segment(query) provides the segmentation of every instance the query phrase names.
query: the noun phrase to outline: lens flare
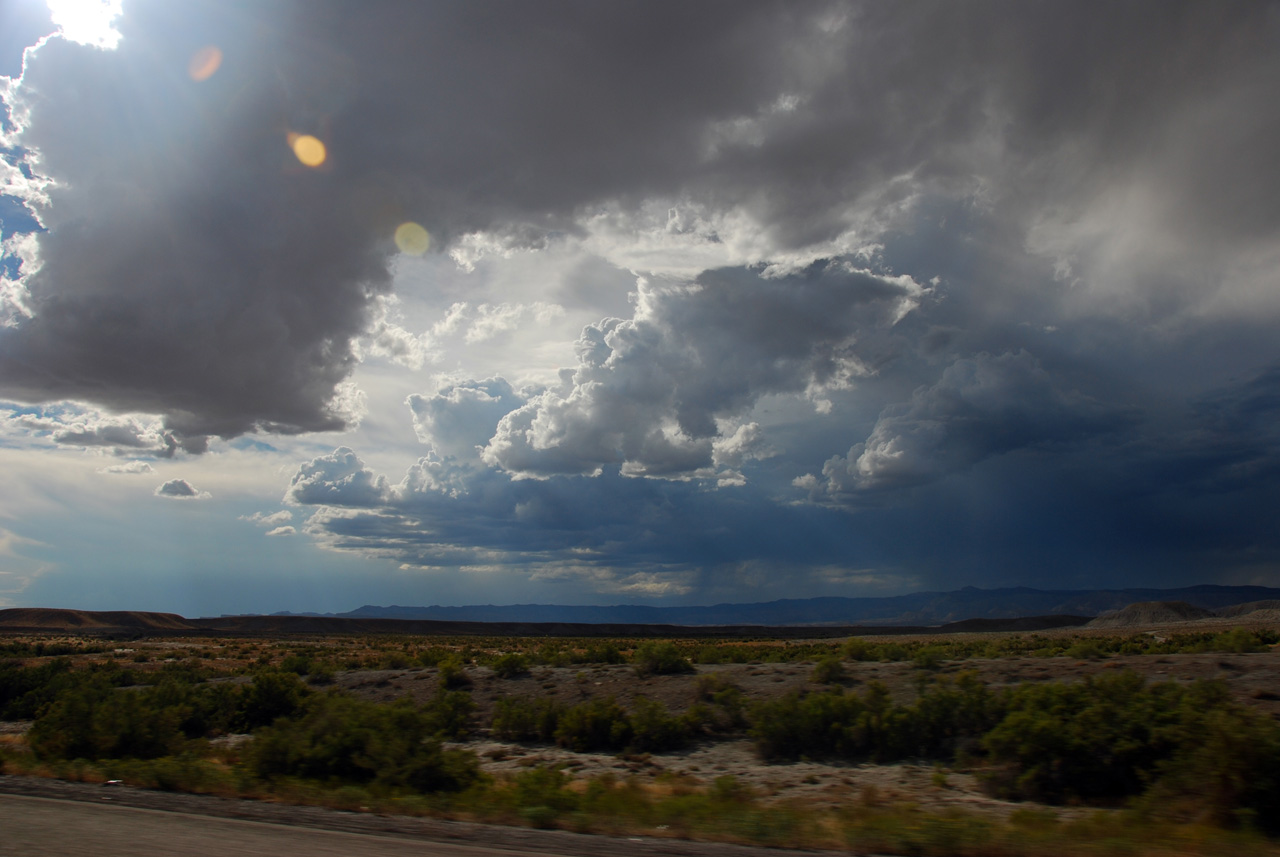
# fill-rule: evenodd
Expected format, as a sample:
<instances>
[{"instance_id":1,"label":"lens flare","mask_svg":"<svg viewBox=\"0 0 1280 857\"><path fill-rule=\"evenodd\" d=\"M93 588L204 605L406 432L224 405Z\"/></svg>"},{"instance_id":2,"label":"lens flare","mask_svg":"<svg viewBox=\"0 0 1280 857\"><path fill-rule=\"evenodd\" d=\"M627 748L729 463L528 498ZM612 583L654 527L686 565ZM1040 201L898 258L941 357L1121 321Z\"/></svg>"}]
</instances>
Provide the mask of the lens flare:
<instances>
[{"instance_id":1,"label":"lens flare","mask_svg":"<svg viewBox=\"0 0 1280 857\"><path fill-rule=\"evenodd\" d=\"M314 136L292 133L288 135L288 142L296 157L303 165L314 168L323 165L327 157L327 151L323 142Z\"/></svg>"},{"instance_id":2,"label":"lens flare","mask_svg":"<svg viewBox=\"0 0 1280 857\"><path fill-rule=\"evenodd\" d=\"M430 246L431 238L427 230L416 222L408 221L399 225L395 231L394 240L400 252L410 255L420 256L426 253Z\"/></svg>"},{"instance_id":3,"label":"lens flare","mask_svg":"<svg viewBox=\"0 0 1280 857\"><path fill-rule=\"evenodd\" d=\"M207 80L217 72L222 62L223 56L221 51L218 47L210 45L200 49L191 57L188 67L188 73L192 80L199 82Z\"/></svg>"}]
</instances>

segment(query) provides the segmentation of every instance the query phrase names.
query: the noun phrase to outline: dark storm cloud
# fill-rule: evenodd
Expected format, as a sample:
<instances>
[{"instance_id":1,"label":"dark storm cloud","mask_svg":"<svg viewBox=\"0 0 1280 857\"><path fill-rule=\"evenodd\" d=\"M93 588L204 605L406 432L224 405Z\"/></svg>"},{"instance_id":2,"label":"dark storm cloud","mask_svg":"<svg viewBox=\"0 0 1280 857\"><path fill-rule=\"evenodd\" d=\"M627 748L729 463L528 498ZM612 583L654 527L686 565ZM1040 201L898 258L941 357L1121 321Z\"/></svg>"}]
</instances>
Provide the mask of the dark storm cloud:
<instances>
[{"instance_id":1,"label":"dark storm cloud","mask_svg":"<svg viewBox=\"0 0 1280 857\"><path fill-rule=\"evenodd\" d=\"M341 449L302 465L298 473L312 480L311 490L301 496L292 489L285 500L305 503L307 497L329 497L328 502L311 515L303 530L328 547L387 558L411 567L517 567L538 575L559 574L582 581L594 581L609 591L631 591L639 574L646 585L693 586L700 572L733 574L746 565L765 563L776 569L841 561L850 557L840 511L780 506L759 495L737 489L707 492L694 483L624 477L614 468L594 478L554 477L542 480L513 480L498 471L454 468L426 459L411 467L405 478L382 494L347 490L350 483L381 484L386 481L346 450ZM314 475L330 467L336 458L352 464L335 472L332 482L321 483ZM786 587L782 574L771 585Z\"/></svg>"},{"instance_id":2,"label":"dark storm cloud","mask_svg":"<svg viewBox=\"0 0 1280 857\"><path fill-rule=\"evenodd\" d=\"M165 3L140 1L126 5L119 50L106 52L54 40L39 50L11 100L21 146L38 153L37 174L55 182L25 190L50 232L39 236L39 270L25 271L31 317L0 333L0 384L7 395L31 401L82 397L110 407L165 414L168 427L194 451L204 435L311 431L341 427L346 416L330 401L355 362L351 344L375 316L374 299L387 290L391 230L404 218L427 224L444 246L467 231L486 230L535 246L554 230L578 231L578 215L598 204L629 206L656 195L745 212L779 249L827 241L855 227L871 237L922 192L986 195L1023 222L1069 220L1094 239L1120 214L1098 202L1110 187L1159 191L1161 235L1213 237L1236 249L1272 238L1280 212L1272 189L1277 18L1274 4L1118 3L1099 11L1072 3L858 4L690 3ZM283 143L289 130L320 135L331 153L323 170L301 168ZM192 53L208 43L224 47L223 67L199 85L185 75ZM1042 248L1081 268L1077 246L1040 235Z\"/></svg>"},{"instance_id":3,"label":"dark storm cloud","mask_svg":"<svg viewBox=\"0 0 1280 857\"><path fill-rule=\"evenodd\" d=\"M105 52L54 40L39 50L12 100L23 146L38 154L37 171L54 182L28 191L49 232L39 237L39 268L25 277L31 313L0 338L0 381L7 394L27 401L84 397L114 408L162 413L178 437L231 436L253 429L292 432L338 428L344 417L329 405L336 386L355 364L350 343L370 321L373 298L386 290L391 233L400 220L417 219L444 239L477 228L565 228L568 214L584 202L675 186L707 118L748 110L780 85L776 39L793 40L804 25L770 6L662 5L532 7L525 4L188 4L137 2L125 9L119 50ZM284 140L290 130L324 137L331 159L318 171L295 162ZM187 61L205 43L224 47L223 68L204 84L186 78Z\"/></svg>"},{"instance_id":4,"label":"dark storm cloud","mask_svg":"<svg viewBox=\"0 0 1280 857\"><path fill-rule=\"evenodd\" d=\"M1144 413L1120 404L1106 405L1067 386L1025 352L959 360L907 401L885 408L870 433L881 455L866 474L850 468L859 446L809 486L826 506L779 502L758 490L737 487L709 490L699 483L624 477L615 463L596 477L555 476L524 480L424 457L395 485L343 449L302 466L291 500L326 504L309 519L304 530L328 547L383 557L411 567L514 567L536 576L572 579L607 592L655 595L662 586L708 598L741 598L741 585L763 598L845 591L848 584L949 589L960 581L984 585L1021 584L1045 587L1188 584L1205 581L1263 582L1280 555L1273 517L1280 495L1280 371L1274 369L1198 397L1176 413Z\"/></svg>"},{"instance_id":5,"label":"dark storm cloud","mask_svg":"<svg viewBox=\"0 0 1280 857\"><path fill-rule=\"evenodd\" d=\"M430 343L389 322L391 234L401 220L418 220L462 263L516 248L583 247L639 274L699 267L663 252L716 249L727 258L681 277L647 276L631 315L589 325L558 385L516 390L503 377L459 381L408 399L416 434L433 448L394 483L344 447L300 467L287 501L319 507L304 529L324 543L420 566L523 565L696 582L766 567L798 587L837 565L930 582L1104 582L1119 575L1261 574L1279 555L1268 510L1276 508L1279 212L1280 5L1262 2L792 3L750 2L167 2L126 4L120 49L109 53L52 40L5 97L11 113L2 181L48 228L34 237L8 236L0 305L0 394L26 402L81 398L112 410L162 414L164 445L199 452L209 435L330 430L349 420L334 394L360 357L352 341L370 333L369 352L420 366ZM141 434L104 421L47 428L63 442L142 450ZM321 169L304 168L285 145L289 131L321 136L330 155ZM224 48L223 67L203 84L186 76L191 54L208 43Z\"/></svg>"},{"instance_id":6,"label":"dark storm cloud","mask_svg":"<svg viewBox=\"0 0 1280 857\"><path fill-rule=\"evenodd\" d=\"M1030 353L1023 351L995 356L985 353L950 364L936 384L916 391L909 402L886 407L866 441L853 447L846 456L836 456L826 463L815 496L846 497L859 491L893 489L924 483L973 465L988 457L1027 447L1067 443L1120 427L1126 415L1075 391L1063 390Z\"/></svg>"}]
</instances>

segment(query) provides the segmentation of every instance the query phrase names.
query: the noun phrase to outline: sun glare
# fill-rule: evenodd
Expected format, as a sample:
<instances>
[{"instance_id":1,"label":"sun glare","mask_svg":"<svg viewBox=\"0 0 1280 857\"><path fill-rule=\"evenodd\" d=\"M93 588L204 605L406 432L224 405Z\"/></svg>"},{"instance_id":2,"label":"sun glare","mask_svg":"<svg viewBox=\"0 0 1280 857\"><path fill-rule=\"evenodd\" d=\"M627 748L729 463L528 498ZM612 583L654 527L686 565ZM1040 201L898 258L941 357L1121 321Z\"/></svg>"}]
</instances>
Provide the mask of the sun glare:
<instances>
[{"instance_id":1,"label":"sun glare","mask_svg":"<svg viewBox=\"0 0 1280 857\"><path fill-rule=\"evenodd\" d=\"M57 26L62 37L74 42L106 49L114 49L119 43L121 35L113 26L120 13L121 0L46 0L53 23Z\"/></svg>"},{"instance_id":2,"label":"sun glare","mask_svg":"<svg viewBox=\"0 0 1280 857\"><path fill-rule=\"evenodd\" d=\"M217 72L222 62L223 56L221 51L218 47L210 45L200 49L193 54L188 66L188 72L193 81L200 82L207 80Z\"/></svg>"},{"instance_id":3,"label":"sun glare","mask_svg":"<svg viewBox=\"0 0 1280 857\"><path fill-rule=\"evenodd\" d=\"M290 133L287 139L289 144L297 158L303 165L314 168L323 165L327 156L325 144L316 136Z\"/></svg>"},{"instance_id":4,"label":"sun glare","mask_svg":"<svg viewBox=\"0 0 1280 857\"><path fill-rule=\"evenodd\" d=\"M430 246L431 238L427 230L416 222L408 221L399 225L395 231L394 240L400 252L409 255L421 256L426 253Z\"/></svg>"}]
</instances>

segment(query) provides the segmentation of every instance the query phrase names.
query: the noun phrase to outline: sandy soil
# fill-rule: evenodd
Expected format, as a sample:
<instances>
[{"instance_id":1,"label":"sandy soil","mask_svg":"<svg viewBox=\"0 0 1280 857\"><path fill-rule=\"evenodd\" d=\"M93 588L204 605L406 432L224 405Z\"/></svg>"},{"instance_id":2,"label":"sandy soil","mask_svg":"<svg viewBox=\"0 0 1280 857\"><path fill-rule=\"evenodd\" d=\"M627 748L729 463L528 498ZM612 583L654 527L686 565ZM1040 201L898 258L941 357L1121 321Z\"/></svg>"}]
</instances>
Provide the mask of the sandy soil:
<instances>
[{"instance_id":1,"label":"sandy soil","mask_svg":"<svg viewBox=\"0 0 1280 857\"><path fill-rule=\"evenodd\" d=\"M878 766L826 763L764 764L746 739L698 743L678 753L627 755L577 753L553 746L526 746L493 740L486 732L497 700L507 697L550 697L568 705L599 697L612 697L627 708L641 695L660 702L677 714L695 702L699 677L714 674L740 688L748 703L776 698L794 691L818 691L823 687L812 681L813 663L699 665L696 674L640 678L631 666L534 667L528 674L504 680L485 667L466 667L475 713L476 738L464 745L478 753L483 769L498 776L538 765L559 765L580 780L604 774L635 778L656 791L708 785L720 776L732 775L767 799L833 805L861 802L913 802L931 811L959 806L1003 816L1021 805L990 799L972 774L920 764ZM944 663L936 674L951 675L970 669L992 687L1047 681L1074 681L1118 670L1133 670L1153 681L1223 680L1236 700L1280 719L1280 649L1246 654L1147 655L1119 656L1088 660L1037 657L964 660ZM439 673L434 667L396 670L355 670L336 673L335 685L369 700L390 701L407 695L421 704L438 693ZM910 663L845 662L846 687L855 690L873 681L883 682L900 702L913 700L924 674ZM1113 636L1118 632L1160 635L1256 624L1236 619L1180 623L1148 628L1048 631L1042 635ZM16 743L29 724L0 724L0 742ZM130 644L139 649L178 645L171 642ZM222 645L187 643L220 649Z\"/></svg>"}]
</instances>

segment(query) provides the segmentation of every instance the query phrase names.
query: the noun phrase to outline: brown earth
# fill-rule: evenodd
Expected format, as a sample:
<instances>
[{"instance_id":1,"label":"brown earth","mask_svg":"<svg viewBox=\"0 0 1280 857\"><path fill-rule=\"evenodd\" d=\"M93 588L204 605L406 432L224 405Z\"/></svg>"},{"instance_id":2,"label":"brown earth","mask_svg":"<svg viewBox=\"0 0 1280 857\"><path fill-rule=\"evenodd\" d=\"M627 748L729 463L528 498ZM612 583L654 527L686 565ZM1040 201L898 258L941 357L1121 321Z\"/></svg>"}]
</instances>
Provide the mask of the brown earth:
<instances>
[{"instance_id":1,"label":"brown earth","mask_svg":"<svg viewBox=\"0 0 1280 857\"><path fill-rule=\"evenodd\" d=\"M1162 601L1160 602L1142 602L1129 605L1119 610L1104 612L1090 622L1086 627L1095 628L1124 628L1209 619L1216 617L1213 612L1181 601Z\"/></svg>"},{"instance_id":2,"label":"brown earth","mask_svg":"<svg viewBox=\"0 0 1280 857\"><path fill-rule=\"evenodd\" d=\"M1020 806L986 796L979 779L967 772L919 764L877 766L811 762L769 765L760 760L747 739L698 743L679 752L635 755L586 754L551 746L527 746L494 740L487 732L497 700L510 696L551 697L568 705L599 697L612 697L628 708L640 695L658 701L677 714L695 702L699 678L711 674L740 688L748 703L773 699L793 691L817 691L812 663L756 663L698 666L696 674L641 677L628 665L540 666L519 677L502 679L486 667L466 666L475 712L476 736L465 745L477 753L486 771L499 775L538 765L560 765L581 781L602 774L636 778L654 791L706 784L730 774L769 800L799 800L813 804L837 805L857 801L909 801L934 811L958 806L1003 816ZM944 662L936 672L922 671L909 663L845 662L846 686L855 690L873 681L883 682L897 700L911 701L923 679L970 670L991 687L1014 686L1025 682L1074 681L1121 670L1132 670L1152 681L1222 680L1237 700L1280 719L1280 646L1264 652L1244 654L1124 655L1093 659L1017 657ZM439 692L439 671L433 667L386 670L350 670L336 673L335 685L365 699L387 701L406 696L423 703ZM1273 611L1265 608L1236 619L1214 618L1149 626L1129 625L1127 630L1161 638L1172 634L1239 627L1276 628ZM1113 628L1074 628L1037 632L1044 636L1102 637L1116 634ZM159 640L131 645L169 648L167 659L181 658L184 648L203 644ZM933 641L958 639L934 631L895 639ZM25 724L0 729L0 741L16 741ZM254 652L276 644L259 640L250 644ZM959 639L1001 637L1007 634L972 634ZM1070 815L1083 810L1064 808L1059 814ZM1135 624L1147 614L1129 617ZM139 667L157 667L154 660Z\"/></svg>"},{"instance_id":3,"label":"brown earth","mask_svg":"<svg viewBox=\"0 0 1280 857\"><path fill-rule=\"evenodd\" d=\"M1023 632L1084 625L1089 617L1057 615L999 619L972 619L937 627L831 626L767 626L745 625L701 626L543 622L481 622L311 616L269 616L255 615L189 619L173 614L136 611L86 611L45 608L13 608L0 611L0 632L9 634L48 631L88 634L133 634L143 636L171 635L268 637L357 635L618 638L836 638L862 634L891 635L985 631Z\"/></svg>"},{"instance_id":4,"label":"brown earth","mask_svg":"<svg viewBox=\"0 0 1280 857\"><path fill-rule=\"evenodd\" d=\"M51 630L72 631L92 631L107 632L120 630L189 631L195 628L178 614L135 611L88 611L50 608L11 608L0 610L0 628L8 631Z\"/></svg>"},{"instance_id":5,"label":"brown earth","mask_svg":"<svg viewBox=\"0 0 1280 857\"><path fill-rule=\"evenodd\" d=\"M962 807L1003 816L1023 805L988 797L978 778L965 771L944 771L929 764L859 765L836 762L764 763L746 739L703 743L678 752L632 755L577 753L550 745L529 746L494 740L481 729L475 739L463 745L477 752L486 771L500 775L536 765L561 765L578 779L608 774L639 778L657 790L679 784L708 785L719 776L732 775L769 799L835 806L858 800L911 801L932 810ZM1264 652L1243 654L1139 655L1087 659L1029 657L969 660L946 663L935 674L922 671L907 663L844 662L852 690L874 680L885 683L896 700L913 700L922 679L972 670L993 689L1027 682L1074 681L1122 670L1133 670L1152 682L1221 679L1238 701L1280 719L1280 648ZM794 691L818 691L824 687L811 681L811 663L700 665L696 674L638 677L631 666L534 667L528 675L503 680L482 666L467 668L477 725L490 723L497 700L508 697L549 697L569 705L600 697L612 697L627 708L641 695L662 703L675 714L685 710L696 700L698 677L713 674L739 687L750 702L774 699ZM438 672L434 667L403 670L362 670L337 674L336 685L364 699L389 701L406 695L422 703L438 692ZM1071 816L1077 811L1063 808L1059 813Z\"/></svg>"}]
</instances>

